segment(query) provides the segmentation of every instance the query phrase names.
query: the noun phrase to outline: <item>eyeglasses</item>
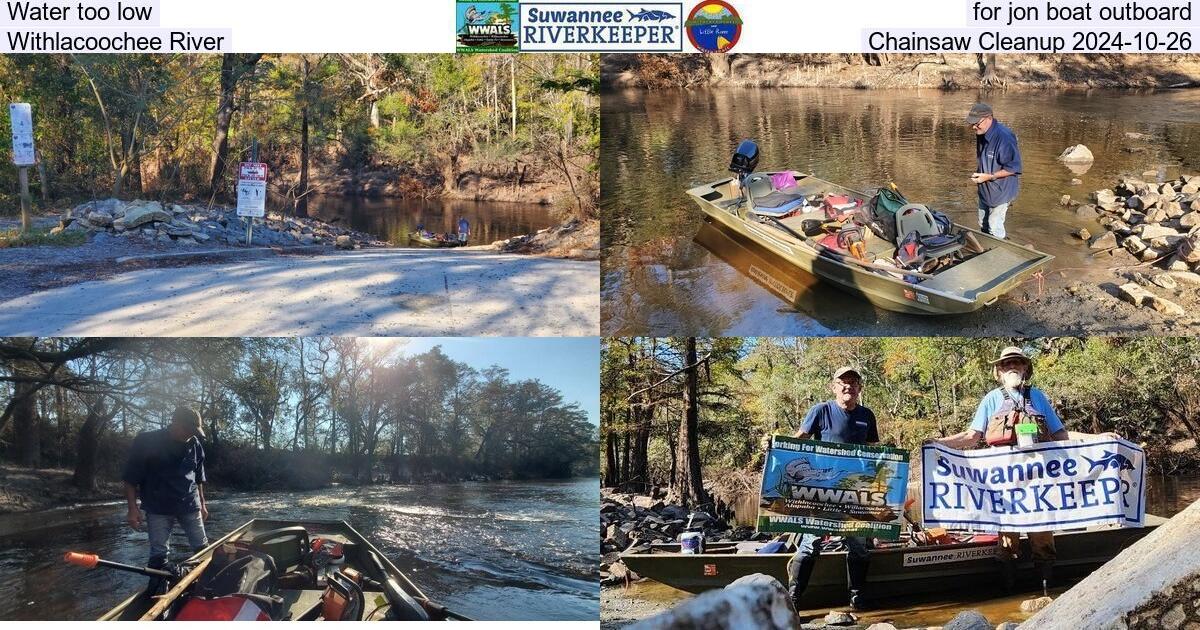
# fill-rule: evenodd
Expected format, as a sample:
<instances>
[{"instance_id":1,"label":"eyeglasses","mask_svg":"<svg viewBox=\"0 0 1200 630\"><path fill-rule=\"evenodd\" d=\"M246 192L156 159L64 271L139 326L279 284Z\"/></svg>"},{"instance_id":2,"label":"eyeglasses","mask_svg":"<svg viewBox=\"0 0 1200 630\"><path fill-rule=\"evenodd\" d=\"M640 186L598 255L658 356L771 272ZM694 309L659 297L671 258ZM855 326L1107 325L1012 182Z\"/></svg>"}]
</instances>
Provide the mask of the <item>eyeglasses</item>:
<instances>
[{"instance_id":1,"label":"eyeglasses","mask_svg":"<svg viewBox=\"0 0 1200 630\"><path fill-rule=\"evenodd\" d=\"M858 381L843 381L839 380L834 382L834 386L839 387L843 389L861 389L862 383Z\"/></svg>"},{"instance_id":2,"label":"eyeglasses","mask_svg":"<svg viewBox=\"0 0 1200 630\"><path fill-rule=\"evenodd\" d=\"M970 125L971 127L976 129L980 128L983 123L991 117L989 116L984 116L977 122Z\"/></svg>"}]
</instances>

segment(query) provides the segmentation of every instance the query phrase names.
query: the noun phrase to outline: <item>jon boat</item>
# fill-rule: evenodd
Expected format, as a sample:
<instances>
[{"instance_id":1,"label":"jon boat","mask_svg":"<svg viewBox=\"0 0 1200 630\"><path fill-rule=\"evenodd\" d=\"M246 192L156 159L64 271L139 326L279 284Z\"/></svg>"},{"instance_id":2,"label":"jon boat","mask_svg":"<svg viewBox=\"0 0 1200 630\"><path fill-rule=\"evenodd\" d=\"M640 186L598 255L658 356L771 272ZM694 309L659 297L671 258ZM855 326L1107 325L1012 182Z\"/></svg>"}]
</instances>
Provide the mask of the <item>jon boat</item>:
<instances>
[{"instance_id":1,"label":"jon boat","mask_svg":"<svg viewBox=\"0 0 1200 630\"><path fill-rule=\"evenodd\" d=\"M312 569L311 541L320 538L329 543L339 544L344 561L337 561L335 567L343 571L348 567L362 575L361 602L357 604L358 612L348 617L355 620L463 620L467 619L434 603L367 539L345 521L292 521L253 519L213 542L182 564L193 569L161 596L155 597L145 591L131 595L98 620L173 620L183 604L196 595L215 552L228 543L249 543L251 548L269 554L274 560L280 575L302 575L306 564ZM276 595L282 599L279 620L319 620L326 614L322 597L327 587L327 580L317 568L315 580L308 584L289 583L287 588L279 588ZM358 596L352 594L349 600L357 600ZM115 563L100 562L110 566Z\"/></svg>"},{"instance_id":2,"label":"jon boat","mask_svg":"<svg viewBox=\"0 0 1200 630\"><path fill-rule=\"evenodd\" d=\"M996 536L959 534L959 542L944 545L908 546L904 542L878 547L872 551L868 575L869 594L873 598L885 599L940 592L953 592L974 586L995 584L998 577L997 563L993 558ZM635 573L681 590L695 593L724 587L737 578L756 573L767 574L787 584L786 565L792 553L761 554L737 552L739 548L747 552L764 543L718 543L706 545L704 554L680 554L678 543L658 543L636 551L622 554L621 559ZM1060 532L1055 535L1057 557L1054 567L1055 579L1077 579L1085 576L1152 531L1167 519L1147 514L1143 528L1098 527ZM818 559L802 601L804 609L845 604L848 590L844 549L824 550ZM1021 559L1017 563L1017 579L1033 581L1039 579L1030 557L1029 541L1023 538Z\"/></svg>"},{"instance_id":3,"label":"jon boat","mask_svg":"<svg viewBox=\"0 0 1200 630\"><path fill-rule=\"evenodd\" d=\"M426 247L438 248L441 247L458 247L467 244L455 238L445 240L441 240L434 238L430 238L423 235L419 232L414 232L410 234L410 239L417 244ZM458 235L452 235L456 237Z\"/></svg>"},{"instance_id":4,"label":"jon boat","mask_svg":"<svg viewBox=\"0 0 1200 630\"><path fill-rule=\"evenodd\" d=\"M969 233L984 251L966 256L960 261L927 274L906 271L891 265L897 246L868 232L865 243L870 263L825 247L816 239L805 235L801 224L807 219L827 220L821 209L808 206L806 200L827 194L844 195L868 201L870 195L797 171L790 171L797 186L775 191L771 177L778 171L756 172L759 151L751 141L744 141L729 167L736 175L698 186L686 192L712 221L778 256L787 268L800 269L886 310L929 315L970 313L990 305L1053 260L1053 256L1007 240L996 238L971 227L953 223L951 234ZM788 298L787 280L771 276L779 271L768 269L751 269L754 280ZM791 206L799 211L785 215L775 210Z\"/></svg>"}]
</instances>

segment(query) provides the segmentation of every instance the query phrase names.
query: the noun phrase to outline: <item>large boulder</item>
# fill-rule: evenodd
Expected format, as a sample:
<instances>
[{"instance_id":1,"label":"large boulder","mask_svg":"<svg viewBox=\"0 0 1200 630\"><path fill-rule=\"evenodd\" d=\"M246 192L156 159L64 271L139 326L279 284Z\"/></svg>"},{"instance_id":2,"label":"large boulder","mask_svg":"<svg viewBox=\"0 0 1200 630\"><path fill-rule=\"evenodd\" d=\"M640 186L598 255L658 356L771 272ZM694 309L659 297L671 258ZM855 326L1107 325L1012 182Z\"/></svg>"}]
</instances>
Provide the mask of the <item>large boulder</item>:
<instances>
[{"instance_id":1,"label":"large boulder","mask_svg":"<svg viewBox=\"0 0 1200 630\"><path fill-rule=\"evenodd\" d=\"M1111 249L1117 247L1118 243L1116 235L1112 232L1106 232L1089 241L1089 247L1094 250L1100 250Z\"/></svg>"},{"instance_id":2,"label":"large boulder","mask_svg":"<svg viewBox=\"0 0 1200 630\"><path fill-rule=\"evenodd\" d=\"M1139 227L1140 231L1140 236L1142 240L1150 240L1158 238L1181 236L1176 230L1168 227L1156 224L1147 224Z\"/></svg>"},{"instance_id":3,"label":"large boulder","mask_svg":"<svg viewBox=\"0 0 1200 630\"><path fill-rule=\"evenodd\" d=\"M106 212L98 211L94 211L87 214L86 218L88 222L95 226L105 228L111 226L113 222L113 217Z\"/></svg>"},{"instance_id":4,"label":"large boulder","mask_svg":"<svg viewBox=\"0 0 1200 630\"><path fill-rule=\"evenodd\" d=\"M1060 161L1068 163L1088 163L1094 161L1094 157L1091 151L1083 144L1078 144L1067 148L1056 158Z\"/></svg>"},{"instance_id":5,"label":"large boulder","mask_svg":"<svg viewBox=\"0 0 1200 630\"><path fill-rule=\"evenodd\" d=\"M151 201L135 205L131 204L125 208L124 222L127 229L135 228L155 221L162 222L170 222L173 218L171 214L163 210L161 204L155 201Z\"/></svg>"},{"instance_id":6,"label":"large boulder","mask_svg":"<svg viewBox=\"0 0 1200 630\"><path fill-rule=\"evenodd\" d=\"M1116 195L1113 190L1105 189L1098 190L1093 193L1096 204L1103 205L1112 204L1116 203Z\"/></svg>"},{"instance_id":7,"label":"large boulder","mask_svg":"<svg viewBox=\"0 0 1200 630\"><path fill-rule=\"evenodd\" d=\"M776 579L763 574L753 574L736 579L724 589L705 592L663 613L628 626L626 630L711 630L741 628L754 628L760 630L796 630L800 627L799 620L783 585Z\"/></svg>"},{"instance_id":8,"label":"large boulder","mask_svg":"<svg viewBox=\"0 0 1200 630\"><path fill-rule=\"evenodd\" d=\"M354 241L349 235L343 235L337 237L335 244L337 249L348 250L354 249Z\"/></svg>"},{"instance_id":9,"label":"large boulder","mask_svg":"<svg viewBox=\"0 0 1200 630\"><path fill-rule=\"evenodd\" d=\"M1177 628L1200 623L1200 613L1196 612L1195 599L1200 589L1200 545L1194 544L1195 533L1200 526L1200 502L1196 502L1095 571L1021 626L1043 630L1073 630L1086 627L1101 630L1121 628Z\"/></svg>"},{"instance_id":10,"label":"large boulder","mask_svg":"<svg viewBox=\"0 0 1200 630\"><path fill-rule=\"evenodd\" d=\"M992 630L993 626L980 611L971 609L961 612L953 618L946 624L942 626L942 630Z\"/></svg>"}]
</instances>

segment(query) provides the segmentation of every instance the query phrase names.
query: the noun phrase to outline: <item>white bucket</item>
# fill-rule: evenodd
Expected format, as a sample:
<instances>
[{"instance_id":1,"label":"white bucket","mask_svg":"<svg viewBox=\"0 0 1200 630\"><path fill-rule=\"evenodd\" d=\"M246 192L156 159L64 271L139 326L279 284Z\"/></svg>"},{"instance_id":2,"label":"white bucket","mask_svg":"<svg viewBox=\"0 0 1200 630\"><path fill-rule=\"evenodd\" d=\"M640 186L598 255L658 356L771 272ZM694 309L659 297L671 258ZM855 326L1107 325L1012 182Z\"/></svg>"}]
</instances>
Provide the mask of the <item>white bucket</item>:
<instances>
[{"instance_id":1,"label":"white bucket","mask_svg":"<svg viewBox=\"0 0 1200 630\"><path fill-rule=\"evenodd\" d=\"M700 554L704 553L704 536L703 532L685 532L680 536L681 554Z\"/></svg>"}]
</instances>

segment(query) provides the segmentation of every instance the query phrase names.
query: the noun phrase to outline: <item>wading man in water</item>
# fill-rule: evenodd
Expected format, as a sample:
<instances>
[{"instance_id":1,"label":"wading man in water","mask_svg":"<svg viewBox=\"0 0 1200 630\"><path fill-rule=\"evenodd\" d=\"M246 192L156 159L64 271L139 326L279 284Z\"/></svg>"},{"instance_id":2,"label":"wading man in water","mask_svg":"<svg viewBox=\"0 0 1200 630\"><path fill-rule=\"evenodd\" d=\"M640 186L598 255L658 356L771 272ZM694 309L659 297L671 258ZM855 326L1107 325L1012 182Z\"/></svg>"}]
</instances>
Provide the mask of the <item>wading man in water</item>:
<instances>
[{"instance_id":1,"label":"wading man in water","mask_svg":"<svg viewBox=\"0 0 1200 630\"><path fill-rule=\"evenodd\" d=\"M965 120L975 132L977 141L977 168L970 180L977 185L979 221L982 231L998 238L1007 238L1004 223L1009 206L1019 193L1019 176L1022 170L1021 157L1016 137L1010 129L994 119L992 107L985 103L976 103L969 112Z\"/></svg>"},{"instance_id":2,"label":"wading man in water","mask_svg":"<svg viewBox=\"0 0 1200 630\"><path fill-rule=\"evenodd\" d=\"M140 530L144 525L148 531L150 546L149 568L161 568L166 562L169 538L176 521L181 525L194 552L208 545L203 522L208 516L203 493L203 485L206 481L203 448L198 438L204 437L200 415L193 409L178 406L173 413L170 424L164 429L139 433L133 441L123 475L128 506L127 521L132 528ZM144 519L138 505L138 498L145 513Z\"/></svg>"},{"instance_id":3,"label":"wading man in water","mask_svg":"<svg viewBox=\"0 0 1200 630\"><path fill-rule=\"evenodd\" d=\"M835 371L831 384L833 400L819 403L810 408L796 437L849 444L870 444L879 442L876 419L872 411L859 403L862 387L862 379L859 372L848 366ZM788 591L795 608L801 610L800 601L821 551L818 536L805 533L797 542L798 549L788 563ZM847 548L847 574L849 586L849 600L852 608L859 610L866 607L865 592L871 542L868 538L847 536L842 538Z\"/></svg>"}]
</instances>

